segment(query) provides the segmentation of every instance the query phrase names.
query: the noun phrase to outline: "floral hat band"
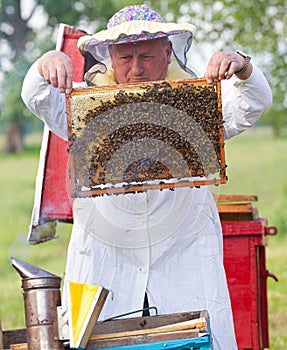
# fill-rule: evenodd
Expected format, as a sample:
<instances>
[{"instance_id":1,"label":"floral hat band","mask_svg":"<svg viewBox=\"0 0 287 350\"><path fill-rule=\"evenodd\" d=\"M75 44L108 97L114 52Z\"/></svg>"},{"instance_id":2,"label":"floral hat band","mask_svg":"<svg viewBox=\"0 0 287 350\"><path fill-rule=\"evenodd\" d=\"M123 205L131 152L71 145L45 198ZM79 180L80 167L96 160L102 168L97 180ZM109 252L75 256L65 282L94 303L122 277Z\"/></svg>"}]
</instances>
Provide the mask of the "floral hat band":
<instances>
[{"instance_id":1,"label":"floral hat band","mask_svg":"<svg viewBox=\"0 0 287 350\"><path fill-rule=\"evenodd\" d=\"M124 8L118 12L112 17L110 19L107 24L107 28L110 28L123 23L125 22L137 20L151 21L164 23L164 21L162 17L156 12L151 10L148 6L144 5L136 5L132 6L128 6Z\"/></svg>"}]
</instances>

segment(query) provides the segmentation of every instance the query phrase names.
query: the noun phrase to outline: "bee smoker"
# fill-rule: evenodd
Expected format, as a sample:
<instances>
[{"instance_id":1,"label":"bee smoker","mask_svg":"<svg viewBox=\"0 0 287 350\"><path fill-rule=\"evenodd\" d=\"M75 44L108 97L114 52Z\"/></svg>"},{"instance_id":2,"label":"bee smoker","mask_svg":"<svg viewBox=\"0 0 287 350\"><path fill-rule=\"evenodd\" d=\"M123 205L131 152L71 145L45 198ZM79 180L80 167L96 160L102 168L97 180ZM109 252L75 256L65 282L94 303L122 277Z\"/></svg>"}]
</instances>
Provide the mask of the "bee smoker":
<instances>
[{"instance_id":1,"label":"bee smoker","mask_svg":"<svg viewBox=\"0 0 287 350\"><path fill-rule=\"evenodd\" d=\"M24 301L28 350L52 350L64 349L63 343L59 342L58 329L57 306L61 306L60 286L61 282L61 278L48 272L20 260L13 258L11 258L12 265L20 275L22 278L22 286Z\"/></svg>"}]
</instances>

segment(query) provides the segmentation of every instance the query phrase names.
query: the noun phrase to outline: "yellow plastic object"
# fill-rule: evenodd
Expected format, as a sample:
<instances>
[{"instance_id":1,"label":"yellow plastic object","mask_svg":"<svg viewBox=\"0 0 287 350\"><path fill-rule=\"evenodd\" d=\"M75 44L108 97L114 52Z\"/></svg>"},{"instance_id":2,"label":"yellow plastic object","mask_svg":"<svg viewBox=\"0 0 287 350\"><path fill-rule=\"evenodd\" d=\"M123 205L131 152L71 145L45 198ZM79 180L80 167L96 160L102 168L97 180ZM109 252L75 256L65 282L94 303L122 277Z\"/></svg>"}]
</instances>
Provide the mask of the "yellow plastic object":
<instances>
[{"instance_id":1,"label":"yellow plastic object","mask_svg":"<svg viewBox=\"0 0 287 350\"><path fill-rule=\"evenodd\" d=\"M95 286L84 284L80 284L72 282L68 282L69 300L69 318L70 340L70 348L85 348L88 342L94 327L104 303L108 293L108 290L100 286Z\"/></svg>"}]
</instances>

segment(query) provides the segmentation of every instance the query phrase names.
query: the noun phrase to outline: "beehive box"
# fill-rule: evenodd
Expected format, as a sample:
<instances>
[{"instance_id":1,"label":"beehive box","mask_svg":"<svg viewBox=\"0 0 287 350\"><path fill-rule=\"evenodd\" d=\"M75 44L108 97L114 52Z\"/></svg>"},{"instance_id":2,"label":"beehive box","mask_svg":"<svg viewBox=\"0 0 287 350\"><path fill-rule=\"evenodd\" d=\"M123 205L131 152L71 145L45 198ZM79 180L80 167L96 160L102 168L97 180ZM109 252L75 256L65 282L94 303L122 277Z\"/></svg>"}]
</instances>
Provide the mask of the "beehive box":
<instances>
[{"instance_id":1,"label":"beehive box","mask_svg":"<svg viewBox=\"0 0 287 350\"><path fill-rule=\"evenodd\" d=\"M181 349L190 349L207 350L212 349L212 338L210 330L209 315L205 309L201 311L169 314L165 315L119 319L101 322L97 322L92 335L88 344L87 349L96 350L108 350L106 349L129 350L135 349L142 350Z\"/></svg>"},{"instance_id":2,"label":"beehive box","mask_svg":"<svg viewBox=\"0 0 287 350\"><path fill-rule=\"evenodd\" d=\"M71 162L71 173L73 196L77 197L128 192L136 192L157 189L225 183L226 181L220 83L208 84L205 79L189 79L185 80L118 85L107 87L91 87L74 89L67 97L67 107L69 127L69 150Z\"/></svg>"}]
</instances>

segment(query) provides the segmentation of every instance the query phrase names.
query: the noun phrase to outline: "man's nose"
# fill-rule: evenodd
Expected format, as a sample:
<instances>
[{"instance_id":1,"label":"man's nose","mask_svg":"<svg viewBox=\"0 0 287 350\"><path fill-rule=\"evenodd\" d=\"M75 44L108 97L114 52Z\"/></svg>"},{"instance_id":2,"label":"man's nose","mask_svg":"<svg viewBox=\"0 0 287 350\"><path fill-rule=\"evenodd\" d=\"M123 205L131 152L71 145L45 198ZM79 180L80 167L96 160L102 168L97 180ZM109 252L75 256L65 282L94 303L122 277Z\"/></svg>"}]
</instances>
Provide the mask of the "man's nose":
<instances>
[{"instance_id":1,"label":"man's nose","mask_svg":"<svg viewBox=\"0 0 287 350\"><path fill-rule=\"evenodd\" d=\"M141 58L135 57L134 57L132 61L132 65L131 70L134 76L135 75L139 75L143 73L144 69L143 65L140 59Z\"/></svg>"}]
</instances>

